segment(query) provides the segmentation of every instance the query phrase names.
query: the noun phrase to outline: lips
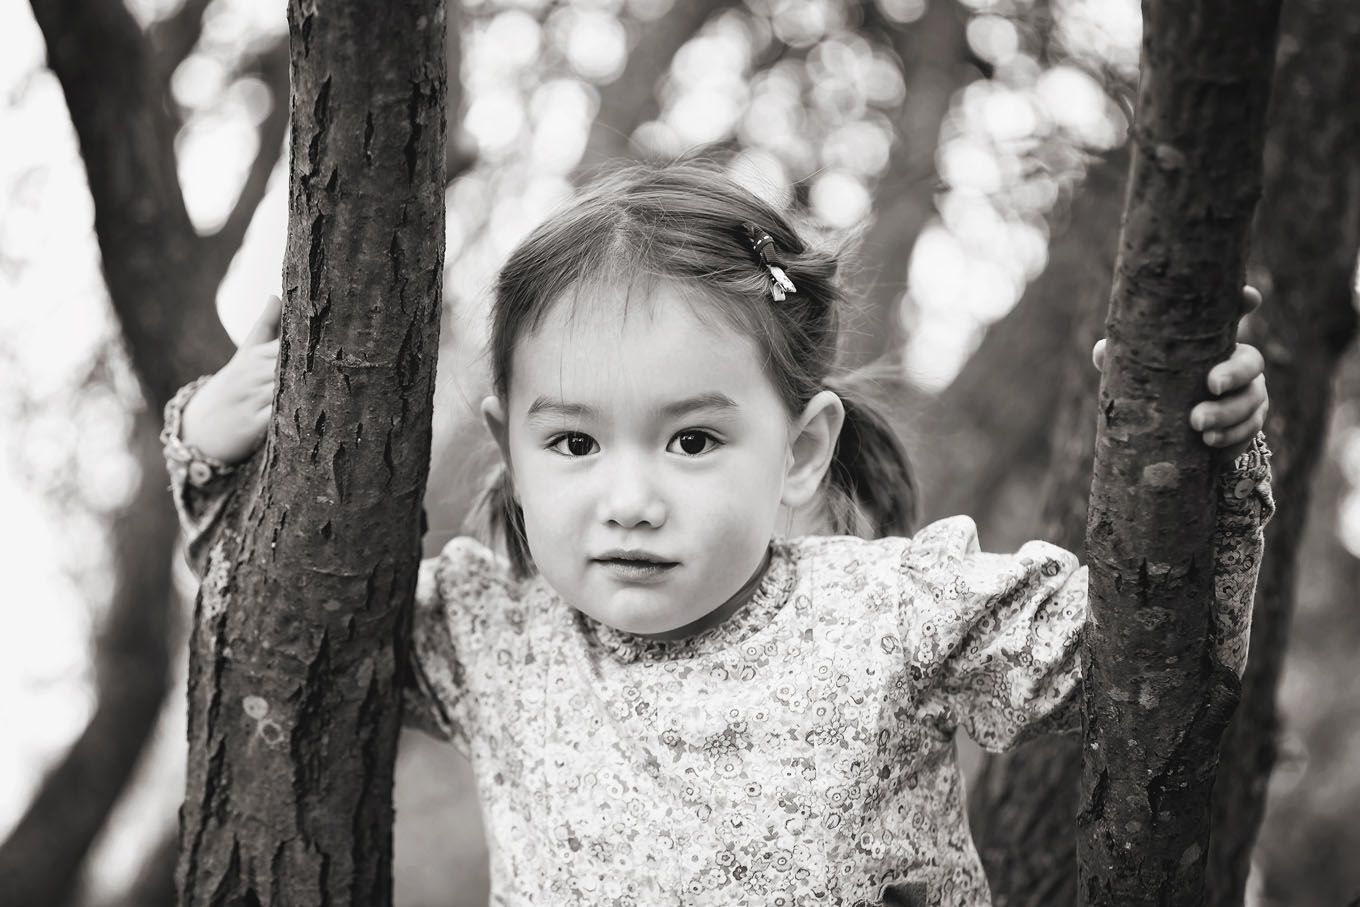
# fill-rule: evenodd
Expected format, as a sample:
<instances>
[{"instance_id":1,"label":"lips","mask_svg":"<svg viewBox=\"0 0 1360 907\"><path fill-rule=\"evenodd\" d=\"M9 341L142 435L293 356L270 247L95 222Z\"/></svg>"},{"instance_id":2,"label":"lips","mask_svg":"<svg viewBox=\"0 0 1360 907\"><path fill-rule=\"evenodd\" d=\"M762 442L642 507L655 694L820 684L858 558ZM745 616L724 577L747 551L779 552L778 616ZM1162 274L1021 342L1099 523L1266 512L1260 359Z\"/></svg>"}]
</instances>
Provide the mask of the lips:
<instances>
[{"instance_id":1,"label":"lips","mask_svg":"<svg viewBox=\"0 0 1360 907\"><path fill-rule=\"evenodd\" d=\"M661 556L650 551L631 549L615 549L604 553L591 560L603 568L617 579L634 582L660 579L673 568L679 566L678 562L668 560Z\"/></svg>"},{"instance_id":2,"label":"lips","mask_svg":"<svg viewBox=\"0 0 1360 907\"><path fill-rule=\"evenodd\" d=\"M594 560L602 562L624 562L633 563L638 562L659 565L673 565L677 563L655 553L642 549L611 549L595 557Z\"/></svg>"}]
</instances>

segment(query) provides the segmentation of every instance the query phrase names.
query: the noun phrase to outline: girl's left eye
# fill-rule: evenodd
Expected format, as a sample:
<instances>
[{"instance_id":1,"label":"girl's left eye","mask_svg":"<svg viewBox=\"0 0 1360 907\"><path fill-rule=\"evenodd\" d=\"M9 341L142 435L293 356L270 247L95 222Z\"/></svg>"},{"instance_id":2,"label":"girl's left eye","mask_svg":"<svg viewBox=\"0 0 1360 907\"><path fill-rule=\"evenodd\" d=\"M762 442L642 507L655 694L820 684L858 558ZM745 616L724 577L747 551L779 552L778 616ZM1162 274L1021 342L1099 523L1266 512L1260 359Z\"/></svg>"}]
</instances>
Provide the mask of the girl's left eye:
<instances>
[{"instance_id":1,"label":"girl's left eye","mask_svg":"<svg viewBox=\"0 0 1360 907\"><path fill-rule=\"evenodd\" d=\"M697 456L709 452L720 444L717 439L707 432L696 430L687 430L678 433L673 437L667 449L671 452L678 453L688 456Z\"/></svg>"}]
</instances>

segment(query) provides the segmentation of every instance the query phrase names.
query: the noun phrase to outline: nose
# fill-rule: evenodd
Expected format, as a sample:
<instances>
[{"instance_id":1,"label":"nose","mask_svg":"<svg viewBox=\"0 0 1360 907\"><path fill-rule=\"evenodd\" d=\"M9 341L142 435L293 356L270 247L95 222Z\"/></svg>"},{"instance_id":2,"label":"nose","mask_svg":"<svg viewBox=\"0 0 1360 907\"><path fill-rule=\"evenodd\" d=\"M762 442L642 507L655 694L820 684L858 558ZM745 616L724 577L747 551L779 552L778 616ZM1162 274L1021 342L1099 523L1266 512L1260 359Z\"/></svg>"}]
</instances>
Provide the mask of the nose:
<instances>
[{"instance_id":1,"label":"nose","mask_svg":"<svg viewBox=\"0 0 1360 907\"><path fill-rule=\"evenodd\" d=\"M643 456L619 455L605 473L605 486L600 496L599 515L602 522L627 529L643 526L658 528L666 521L667 507L654 471Z\"/></svg>"}]
</instances>

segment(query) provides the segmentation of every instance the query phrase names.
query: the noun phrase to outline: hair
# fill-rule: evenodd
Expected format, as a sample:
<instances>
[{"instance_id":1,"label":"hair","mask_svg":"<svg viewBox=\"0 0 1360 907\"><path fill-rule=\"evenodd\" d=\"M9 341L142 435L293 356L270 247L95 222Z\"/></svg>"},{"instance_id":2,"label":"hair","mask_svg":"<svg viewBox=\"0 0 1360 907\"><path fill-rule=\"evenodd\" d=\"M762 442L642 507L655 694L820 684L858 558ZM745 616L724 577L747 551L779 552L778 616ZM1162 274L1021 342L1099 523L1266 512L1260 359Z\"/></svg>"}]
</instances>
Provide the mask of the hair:
<instances>
[{"instance_id":1,"label":"hair","mask_svg":"<svg viewBox=\"0 0 1360 907\"><path fill-rule=\"evenodd\" d=\"M911 534L916 512L916 487L910 460L897 433L867 390L865 377L836 371L839 308L845 303L835 255L809 247L782 214L709 165L686 162L630 167L593 184L562 211L539 227L514 250L496 281L489 347L494 393L507 400L515 350L521 336L536 329L552 306L571 292L598 285L634 285L672 280L693 288L701 306L709 307L760 348L767 375L791 415L799 415L814 395L827 388L837 392L845 406L845 422L819 498L823 521L829 533L872 537ZM490 476L478 508L492 537L501 541L517 575L533 573L522 511L514 496L508 471L503 466ZM753 250L742 225L749 222L760 226L774 241L765 251L769 263L781 266L798 289L781 302L772 298L770 273Z\"/></svg>"}]
</instances>

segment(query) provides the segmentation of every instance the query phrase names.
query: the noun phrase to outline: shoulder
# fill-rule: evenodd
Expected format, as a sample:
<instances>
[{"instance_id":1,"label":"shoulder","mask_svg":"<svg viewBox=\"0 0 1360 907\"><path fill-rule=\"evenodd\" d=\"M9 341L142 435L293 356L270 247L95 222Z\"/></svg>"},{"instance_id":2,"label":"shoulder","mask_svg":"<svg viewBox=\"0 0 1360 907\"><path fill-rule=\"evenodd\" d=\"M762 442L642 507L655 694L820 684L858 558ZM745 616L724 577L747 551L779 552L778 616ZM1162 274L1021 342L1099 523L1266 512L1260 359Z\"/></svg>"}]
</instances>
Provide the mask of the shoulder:
<instances>
[{"instance_id":1,"label":"shoulder","mask_svg":"<svg viewBox=\"0 0 1360 907\"><path fill-rule=\"evenodd\" d=\"M939 568L956 568L961 562L974 557L988 558L997 556L983 554L980 549L976 524L970 517L960 515L946 518L930 523L909 537L887 537L868 540L850 536L809 536L787 541L790 552L799 564L811 566L836 566L852 571L859 567L865 570L874 571L917 573ZM1030 543L1021 551L1036 552L1048 547L1059 553L1066 553L1044 543Z\"/></svg>"},{"instance_id":2,"label":"shoulder","mask_svg":"<svg viewBox=\"0 0 1360 907\"><path fill-rule=\"evenodd\" d=\"M849 582L861 587L866 580L887 580L899 573L904 556L911 546L910 538L888 537L869 540L851 536L805 536L783 542L800 578L809 579L819 585L839 585Z\"/></svg>"},{"instance_id":3,"label":"shoulder","mask_svg":"<svg viewBox=\"0 0 1360 907\"><path fill-rule=\"evenodd\" d=\"M509 562L481 543L469 537L455 537L436 555L422 561L417 590L417 600L427 600L480 590L490 591L498 589L508 591L517 584L513 577Z\"/></svg>"},{"instance_id":4,"label":"shoulder","mask_svg":"<svg viewBox=\"0 0 1360 907\"><path fill-rule=\"evenodd\" d=\"M992 553L981 550L976 523L968 516L952 516L924 526L913 538L910 550L904 558L904 567L908 573L933 585L944 582L957 586L962 582L985 594L993 594L1028 578L1056 577L1070 575L1079 568L1078 557L1062 548L1042 540L1028 541L1013 553Z\"/></svg>"},{"instance_id":5,"label":"shoulder","mask_svg":"<svg viewBox=\"0 0 1360 907\"><path fill-rule=\"evenodd\" d=\"M789 546L801 573L812 577L817 586L877 589L917 608L928 601L952 609L970 610L973 604L989 606L1006 597L1041 586L1060 585L1079 572L1078 558L1061 548L1043 541L1030 541L1013 553L1000 554L981 551L976 523L968 516L952 516L926 525L910 537L894 537L870 540L847 537L808 537L792 541Z\"/></svg>"},{"instance_id":6,"label":"shoulder","mask_svg":"<svg viewBox=\"0 0 1360 907\"><path fill-rule=\"evenodd\" d=\"M436 555L421 562L415 596L417 621L436 619L452 628L464 624L460 634L498 632L494 625L510 621L518 625L520 613L542 610L522 607L544 583L536 578L520 579L516 577L507 559L472 538L458 537L453 539Z\"/></svg>"}]
</instances>

